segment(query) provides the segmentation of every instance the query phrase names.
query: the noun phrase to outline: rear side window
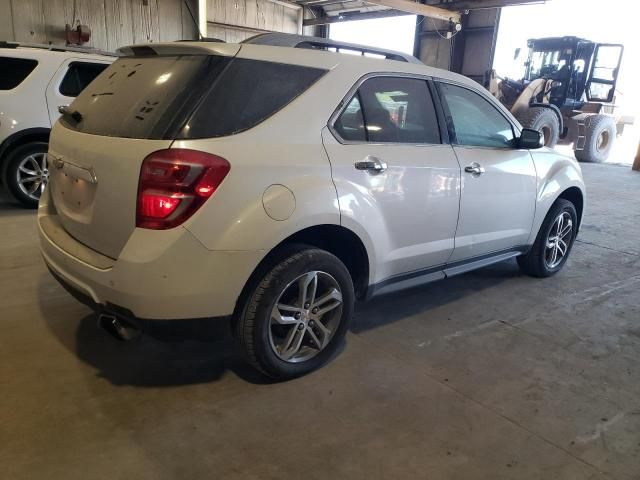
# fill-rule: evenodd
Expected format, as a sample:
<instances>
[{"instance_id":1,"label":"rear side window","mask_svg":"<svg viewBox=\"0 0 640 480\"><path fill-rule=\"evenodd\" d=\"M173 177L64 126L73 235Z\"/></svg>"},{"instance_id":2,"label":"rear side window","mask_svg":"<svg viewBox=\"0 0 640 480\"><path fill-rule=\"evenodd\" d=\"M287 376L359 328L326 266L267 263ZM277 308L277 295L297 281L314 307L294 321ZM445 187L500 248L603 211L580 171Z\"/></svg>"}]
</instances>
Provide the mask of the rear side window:
<instances>
[{"instance_id":1,"label":"rear side window","mask_svg":"<svg viewBox=\"0 0 640 480\"><path fill-rule=\"evenodd\" d=\"M274 114L304 92L324 74L326 70L294 65L246 59L233 59L206 95L183 130L179 138L185 139L217 137L231 135L251 128Z\"/></svg>"},{"instance_id":2,"label":"rear side window","mask_svg":"<svg viewBox=\"0 0 640 480\"><path fill-rule=\"evenodd\" d=\"M10 90L21 84L26 78L36 67L38 63L36 60L19 58L5 57L0 57L0 90Z\"/></svg>"},{"instance_id":3,"label":"rear side window","mask_svg":"<svg viewBox=\"0 0 640 480\"><path fill-rule=\"evenodd\" d=\"M75 97L104 70L109 66L106 64L79 62L72 62L69 67L60 85L59 91L62 95L70 97Z\"/></svg>"},{"instance_id":4,"label":"rear side window","mask_svg":"<svg viewBox=\"0 0 640 480\"><path fill-rule=\"evenodd\" d=\"M515 137L511 123L487 100L480 95L468 89L440 82L439 87L441 91L445 110L454 141L457 145L490 147L497 148L513 148Z\"/></svg>"},{"instance_id":5,"label":"rear side window","mask_svg":"<svg viewBox=\"0 0 640 480\"><path fill-rule=\"evenodd\" d=\"M251 128L267 118L303 92L327 71L297 66L211 55L154 56L119 58L89 85L70 106L70 110L78 112L81 117L79 123L65 115L61 120L67 127L85 133L108 136L147 139L188 139L226 136Z\"/></svg>"},{"instance_id":6,"label":"rear side window","mask_svg":"<svg viewBox=\"0 0 640 480\"><path fill-rule=\"evenodd\" d=\"M357 93L335 122L334 128L343 139L349 141L367 141L375 143L439 144L441 140L435 109L426 80L398 77L375 77L367 80L360 86Z\"/></svg>"}]
</instances>

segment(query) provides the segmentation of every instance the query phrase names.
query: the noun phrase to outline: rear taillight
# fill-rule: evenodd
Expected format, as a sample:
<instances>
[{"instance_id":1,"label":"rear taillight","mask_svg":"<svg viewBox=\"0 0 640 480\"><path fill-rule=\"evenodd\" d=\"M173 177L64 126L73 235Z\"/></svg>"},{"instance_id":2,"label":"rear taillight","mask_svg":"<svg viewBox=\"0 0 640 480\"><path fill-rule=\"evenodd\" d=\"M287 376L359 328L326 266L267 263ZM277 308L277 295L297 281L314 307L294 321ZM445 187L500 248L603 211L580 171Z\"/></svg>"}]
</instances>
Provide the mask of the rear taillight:
<instances>
[{"instance_id":1,"label":"rear taillight","mask_svg":"<svg viewBox=\"0 0 640 480\"><path fill-rule=\"evenodd\" d=\"M198 210L216 190L230 170L230 164L223 158L200 151L185 149L167 149L154 152L145 158L141 168L138 193L136 226L141 228L154 229L168 229L181 224Z\"/></svg>"}]
</instances>

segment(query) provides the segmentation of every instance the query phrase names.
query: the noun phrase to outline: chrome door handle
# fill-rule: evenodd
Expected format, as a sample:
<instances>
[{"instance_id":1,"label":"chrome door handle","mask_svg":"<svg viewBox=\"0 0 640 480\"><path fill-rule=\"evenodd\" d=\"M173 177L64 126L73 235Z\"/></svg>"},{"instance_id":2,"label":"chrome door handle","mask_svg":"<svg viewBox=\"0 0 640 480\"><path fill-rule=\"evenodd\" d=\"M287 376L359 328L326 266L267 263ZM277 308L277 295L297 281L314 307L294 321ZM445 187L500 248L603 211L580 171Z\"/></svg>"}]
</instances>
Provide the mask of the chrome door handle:
<instances>
[{"instance_id":1,"label":"chrome door handle","mask_svg":"<svg viewBox=\"0 0 640 480\"><path fill-rule=\"evenodd\" d=\"M465 172L470 173L473 175L471 176L477 177L485 173L485 169L479 164L475 162L470 165L464 168Z\"/></svg>"},{"instance_id":2,"label":"chrome door handle","mask_svg":"<svg viewBox=\"0 0 640 480\"><path fill-rule=\"evenodd\" d=\"M372 173L380 173L385 171L388 167L386 163L375 157L371 156L367 156L363 161L356 162L354 165L357 170L361 170L368 171Z\"/></svg>"}]
</instances>

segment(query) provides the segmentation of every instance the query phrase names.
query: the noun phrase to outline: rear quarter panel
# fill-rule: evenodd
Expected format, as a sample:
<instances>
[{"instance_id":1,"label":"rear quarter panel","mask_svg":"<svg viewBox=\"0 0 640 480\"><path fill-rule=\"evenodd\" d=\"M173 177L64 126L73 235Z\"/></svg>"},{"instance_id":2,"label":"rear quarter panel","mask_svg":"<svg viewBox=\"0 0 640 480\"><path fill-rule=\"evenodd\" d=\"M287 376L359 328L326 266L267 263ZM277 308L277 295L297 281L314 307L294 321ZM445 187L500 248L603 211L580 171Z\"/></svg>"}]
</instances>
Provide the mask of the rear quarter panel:
<instances>
[{"instance_id":1,"label":"rear quarter panel","mask_svg":"<svg viewBox=\"0 0 640 480\"><path fill-rule=\"evenodd\" d=\"M244 132L220 138L175 141L171 148L189 148L205 151L225 158L231 165L230 172L214 194L196 214L184 224L209 250L270 250L287 237L307 227L325 224L340 225L340 212L328 157L322 145L321 130L351 84L330 71L307 91L262 123ZM265 193L271 185L282 185L293 194L293 212L285 219L277 220L269 216L265 208ZM291 204L291 200L277 199Z\"/></svg>"}]
</instances>

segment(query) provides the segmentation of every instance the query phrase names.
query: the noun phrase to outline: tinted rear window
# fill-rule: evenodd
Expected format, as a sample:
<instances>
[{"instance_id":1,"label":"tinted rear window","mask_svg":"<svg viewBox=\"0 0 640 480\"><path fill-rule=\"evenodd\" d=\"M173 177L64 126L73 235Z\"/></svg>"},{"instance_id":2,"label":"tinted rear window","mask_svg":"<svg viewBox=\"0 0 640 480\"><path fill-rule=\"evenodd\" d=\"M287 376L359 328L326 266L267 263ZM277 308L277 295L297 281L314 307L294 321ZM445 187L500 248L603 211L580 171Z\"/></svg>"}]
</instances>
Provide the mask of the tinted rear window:
<instances>
[{"instance_id":1,"label":"tinted rear window","mask_svg":"<svg viewBox=\"0 0 640 480\"><path fill-rule=\"evenodd\" d=\"M269 62L208 55L128 57L119 59L93 81L70 106L71 110L79 112L82 117L78 123L67 115L61 121L69 128L86 133L108 136L151 139L206 138L230 135L253 127L286 105L324 74L325 70Z\"/></svg>"},{"instance_id":2,"label":"tinted rear window","mask_svg":"<svg viewBox=\"0 0 640 480\"><path fill-rule=\"evenodd\" d=\"M105 136L151 139L169 138L182 127L207 85L212 83L228 61L226 57L198 55L184 56L128 57L119 59L99 75L80 94L70 106L70 110L79 112L81 116L79 123L65 115L61 120L67 127L81 132Z\"/></svg>"},{"instance_id":3,"label":"tinted rear window","mask_svg":"<svg viewBox=\"0 0 640 480\"><path fill-rule=\"evenodd\" d=\"M25 80L28 75L35 69L38 63L37 60L7 57L0 57L0 90L10 90L16 87Z\"/></svg>"}]
</instances>

